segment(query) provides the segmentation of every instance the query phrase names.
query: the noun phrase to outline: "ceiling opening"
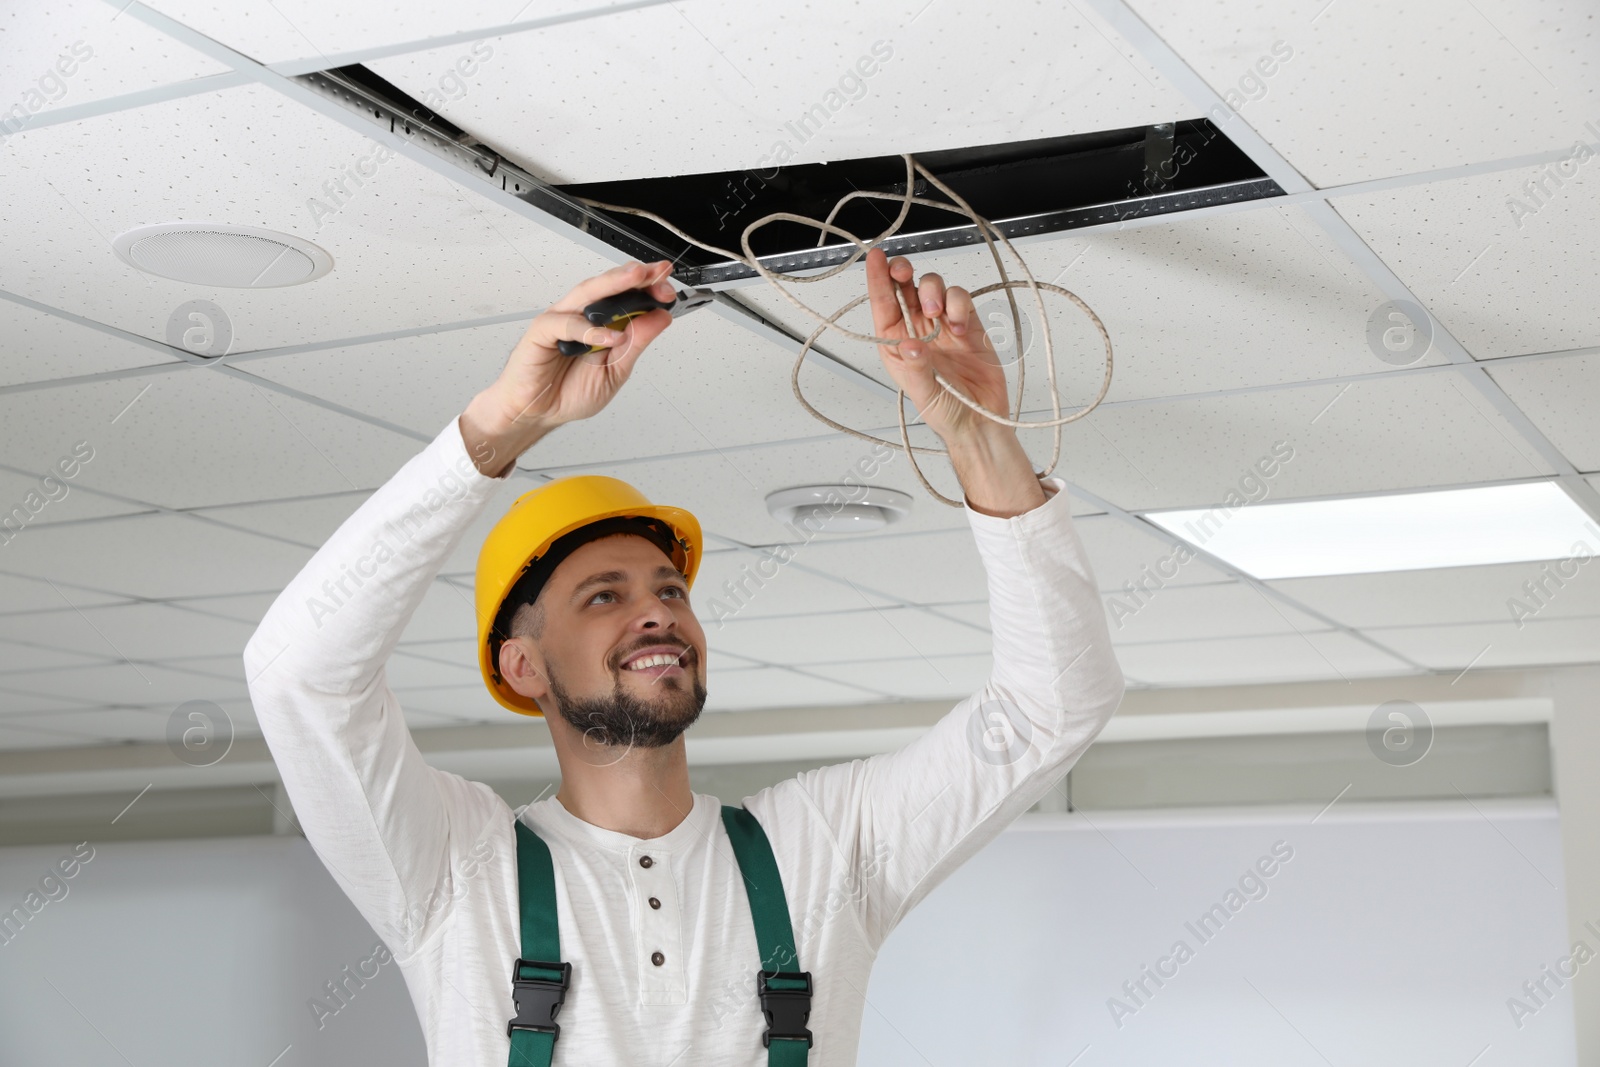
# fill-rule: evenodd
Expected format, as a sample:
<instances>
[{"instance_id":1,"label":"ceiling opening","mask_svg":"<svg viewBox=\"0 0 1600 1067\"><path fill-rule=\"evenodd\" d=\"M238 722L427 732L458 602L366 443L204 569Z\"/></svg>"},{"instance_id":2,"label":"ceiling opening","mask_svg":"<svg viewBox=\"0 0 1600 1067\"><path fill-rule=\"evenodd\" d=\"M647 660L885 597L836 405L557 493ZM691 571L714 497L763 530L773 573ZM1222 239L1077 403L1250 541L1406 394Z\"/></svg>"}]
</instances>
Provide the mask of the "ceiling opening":
<instances>
[{"instance_id":1,"label":"ceiling opening","mask_svg":"<svg viewBox=\"0 0 1600 1067\"><path fill-rule=\"evenodd\" d=\"M583 199L652 211L704 243L738 251L742 233L753 220L780 210L823 220L838 200L855 190L903 194L907 168L897 155L755 169L560 186L546 184L364 66L354 65L303 76L300 80L504 187L508 191L637 259L674 259L676 277L686 285L707 285L753 276L753 269L690 244L647 219L590 208ZM917 154L917 159L1008 237L1016 238L1285 194L1207 118L1124 129ZM797 223L775 222L754 234L751 246L764 265L777 272L829 267L849 257L855 246L832 236L818 248L818 230ZM898 233L881 244L892 255L981 243L977 228L958 214L915 205ZM865 239L878 235L894 217L899 207L885 200L856 200L845 206L835 222ZM918 177L914 195L942 198Z\"/></svg>"}]
</instances>

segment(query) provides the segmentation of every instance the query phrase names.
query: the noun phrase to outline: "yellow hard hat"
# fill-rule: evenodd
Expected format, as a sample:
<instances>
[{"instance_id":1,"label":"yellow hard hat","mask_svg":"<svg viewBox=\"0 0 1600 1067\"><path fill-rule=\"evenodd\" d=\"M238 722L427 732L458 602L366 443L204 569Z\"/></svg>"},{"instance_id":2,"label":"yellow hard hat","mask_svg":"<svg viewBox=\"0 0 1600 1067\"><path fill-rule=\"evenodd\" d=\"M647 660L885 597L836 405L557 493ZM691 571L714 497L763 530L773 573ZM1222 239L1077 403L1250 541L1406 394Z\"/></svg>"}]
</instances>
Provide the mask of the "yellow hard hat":
<instances>
[{"instance_id":1,"label":"yellow hard hat","mask_svg":"<svg viewBox=\"0 0 1600 1067\"><path fill-rule=\"evenodd\" d=\"M605 519L630 517L658 520L671 531L672 559L691 586L703 553L702 531L695 516L683 509L652 504L638 489L620 480L606 476L584 475L559 479L522 495L489 533L480 552L476 571L475 594L478 651L482 676L493 698L504 707L525 715L543 715L535 701L514 691L500 676L497 663L500 640L506 635L494 633L495 622L514 586L560 537Z\"/></svg>"}]
</instances>

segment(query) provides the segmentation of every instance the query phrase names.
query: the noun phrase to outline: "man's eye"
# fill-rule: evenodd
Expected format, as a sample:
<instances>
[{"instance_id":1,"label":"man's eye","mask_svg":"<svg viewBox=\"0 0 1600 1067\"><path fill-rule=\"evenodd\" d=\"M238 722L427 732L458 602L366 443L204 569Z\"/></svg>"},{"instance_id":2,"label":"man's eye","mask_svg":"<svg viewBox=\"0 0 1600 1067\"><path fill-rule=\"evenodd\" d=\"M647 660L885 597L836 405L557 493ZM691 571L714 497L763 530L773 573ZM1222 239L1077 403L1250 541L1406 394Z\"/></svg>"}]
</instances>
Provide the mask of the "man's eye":
<instances>
[{"instance_id":1,"label":"man's eye","mask_svg":"<svg viewBox=\"0 0 1600 1067\"><path fill-rule=\"evenodd\" d=\"M615 593L608 591L602 591L595 594L590 598L589 603L593 604L601 601L601 598L611 598L614 602L615 598Z\"/></svg>"},{"instance_id":2,"label":"man's eye","mask_svg":"<svg viewBox=\"0 0 1600 1067\"><path fill-rule=\"evenodd\" d=\"M668 586L663 589L661 595L664 597L671 596L681 599L686 598L686 591L680 587L674 586Z\"/></svg>"}]
</instances>

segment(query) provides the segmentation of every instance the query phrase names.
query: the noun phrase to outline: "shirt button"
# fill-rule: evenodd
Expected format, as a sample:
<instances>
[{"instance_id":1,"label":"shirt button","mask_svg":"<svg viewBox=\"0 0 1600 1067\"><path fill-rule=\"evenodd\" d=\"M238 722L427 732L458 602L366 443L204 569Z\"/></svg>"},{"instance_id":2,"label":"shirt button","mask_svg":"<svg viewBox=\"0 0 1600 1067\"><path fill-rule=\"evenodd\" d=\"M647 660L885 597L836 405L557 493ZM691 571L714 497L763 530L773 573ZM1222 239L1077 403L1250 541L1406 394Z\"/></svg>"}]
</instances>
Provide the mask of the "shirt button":
<instances>
[{"instance_id":1,"label":"shirt button","mask_svg":"<svg viewBox=\"0 0 1600 1067\"><path fill-rule=\"evenodd\" d=\"M639 862L642 868L649 868L653 865L653 861L651 857L647 855L641 856Z\"/></svg>"},{"instance_id":2,"label":"shirt button","mask_svg":"<svg viewBox=\"0 0 1600 1067\"><path fill-rule=\"evenodd\" d=\"M649 897L649 906L653 909L659 909L661 906L660 900L654 897Z\"/></svg>"},{"instance_id":3,"label":"shirt button","mask_svg":"<svg viewBox=\"0 0 1600 1067\"><path fill-rule=\"evenodd\" d=\"M657 966L663 965L664 961L664 955L658 951L652 954L651 959L652 963Z\"/></svg>"}]
</instances>

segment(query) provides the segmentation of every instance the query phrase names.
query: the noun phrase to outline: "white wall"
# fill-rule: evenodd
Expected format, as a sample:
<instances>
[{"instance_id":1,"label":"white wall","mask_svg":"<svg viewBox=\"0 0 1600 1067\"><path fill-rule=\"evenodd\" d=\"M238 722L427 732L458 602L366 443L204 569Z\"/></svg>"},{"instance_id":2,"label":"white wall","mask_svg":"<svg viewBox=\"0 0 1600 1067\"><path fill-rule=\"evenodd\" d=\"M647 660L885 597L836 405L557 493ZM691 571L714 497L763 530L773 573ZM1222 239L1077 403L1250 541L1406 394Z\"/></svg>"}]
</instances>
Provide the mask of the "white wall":
<instances>
[{"instance_id":1,"label":"white wall","mask_svg":"<svg viewBox=\"0 0 1600 1067\"><path fill-rule=\"evenodd\" d=\"M1406 806L1385 814L1338 805L1311 824L1311 815L1177 816L1028 816L935 891L889 938L871 980L859 1063L866 1067L972 1064L1185 1067L1466 1064L1489 1046L1473 1067L1570 1067L1575 1061L1569 989L1515 1028L1504 1002L1566 953L1559 824L1548 802L1480 802ZM307 1003L330 980L369 955L376 940L299 837L96 845L95 855L0 953L0 1063L42 1067L105 1063L258 1067L363 1064L421 1067L421 1040L403 983L391 963L320 1028ZM1224 895L1280 839L1295 850L1251 900L1205 945L1184 927ZM1118 1029L1105 1003L1182 938L1196 953ZM0 907L16 905L71 846L0 849Z\"/></svg>"},{"instance_id":2,"label":"white wall","mask_svg":"<svg viewBox=\"0 0 1600 1067\"><path fill-rule=\"evenodd\" d=\"M319 1021L306 1002L326 993L322 985L369 957L377 939L300 837L250 838L94 845L94 857L67 882L67 896L45 905L9 943L0 944L0 1064L39 1067L132 1063L141 1067L266 1067L282 1054L275 1067L382 1065L386 1067L423 1067L422 1035L395 964L379 965L376 978L354 992L338 1013ZM0 849L0 909L15 906L72 846Z\"/></svg>"},{"instance_id":3,"label":"white wall","mask_svg":"<svg viewBox=\"0 0 1600 1067\"><path fill-rule=\"evenodd\" d=\"M1013 828L948 880L898 927L884 947L869 986L860 1062L875 1067L970 1063L1091 1067L1410 1067L1429 1063L1499 1067L1571 1067L1575 1062L1570 984L1517 1029L1505 1001L1567 953L1559 824L1550 802L1477 802L1392 808L1388 814L1338 805L1312 823L1316 810L1275 817L1133 816L1024 816L1026 831ZM1245 905L1204 945L1183 926L1220 900L1247 869L1281 839L1295 854L1266 881L1266 896ZM1138 1010L1118 1027L1106 1002L1183 938L1195 952Z\"/></svg>"}]
</instances>

